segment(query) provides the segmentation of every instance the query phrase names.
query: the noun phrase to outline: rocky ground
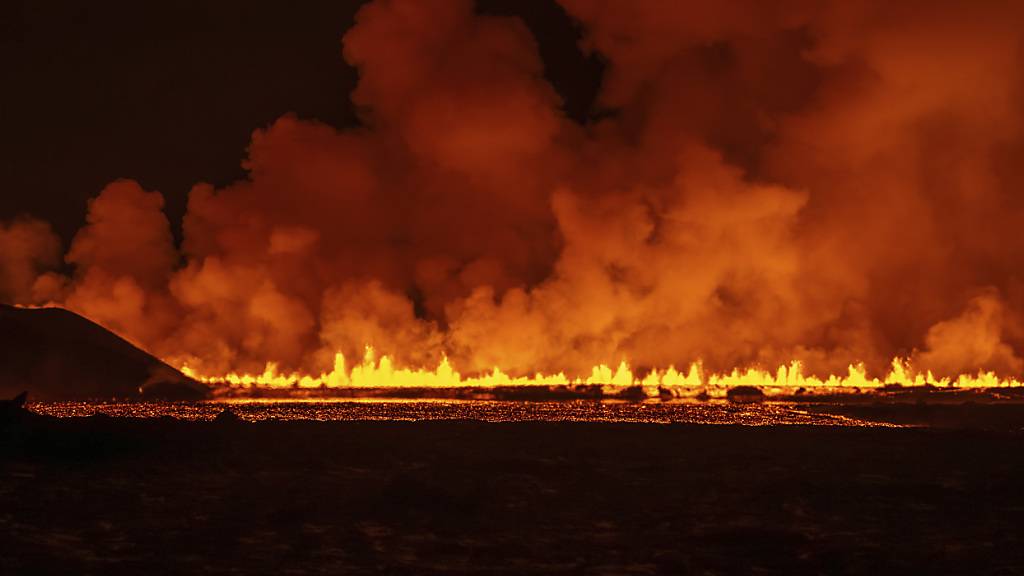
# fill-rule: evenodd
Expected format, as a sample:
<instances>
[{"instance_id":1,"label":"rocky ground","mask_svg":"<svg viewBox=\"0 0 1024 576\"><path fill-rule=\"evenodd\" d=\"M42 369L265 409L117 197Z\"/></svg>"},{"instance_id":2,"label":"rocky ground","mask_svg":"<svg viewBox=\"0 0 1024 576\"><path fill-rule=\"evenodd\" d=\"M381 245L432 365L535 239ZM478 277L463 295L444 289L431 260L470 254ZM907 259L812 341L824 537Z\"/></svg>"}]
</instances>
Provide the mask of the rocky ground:
<instances>
[{"instance_id":1,"label":"rocky ground","mask_svg":"<svg viewBox=\"0 0 1024 576\"><path fill-rule=\"evenodd\" d=\"M0 430L0 574L459 574L1024 574L1024 436L1013 430L838 428L811 426L761 427L576 423L384 422L184 422L168 419L88 418L10 420Z\"/></svg>"}]
</instances>

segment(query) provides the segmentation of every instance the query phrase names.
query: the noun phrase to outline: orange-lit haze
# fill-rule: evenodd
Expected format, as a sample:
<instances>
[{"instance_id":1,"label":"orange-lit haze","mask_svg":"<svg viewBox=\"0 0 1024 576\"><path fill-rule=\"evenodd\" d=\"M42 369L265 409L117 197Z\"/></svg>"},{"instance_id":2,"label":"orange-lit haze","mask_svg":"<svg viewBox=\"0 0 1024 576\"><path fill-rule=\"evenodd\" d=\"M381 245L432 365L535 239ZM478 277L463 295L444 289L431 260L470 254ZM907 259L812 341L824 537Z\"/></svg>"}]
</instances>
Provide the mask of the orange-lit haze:
<instances>
[{"instance_id":1,"label":"orange-lit haze","mask_svg":"<svg viewBox=\"0 0 1024 576\"><path fill-rule=\"evenodd\" d=\"M249 177L219 190L200 182L191 191L180 245L176 245L160 194L125 180L110 183L88 206L87 221L63 256L74 272L58 274L60 244L47 224L27 219L0 224L0 299L26 305L56 304L75 310L195 375L264 374L265 382L295 383L280 374L307 374L332 384L395 382L420 368L456 381L508 383L542 373L549 382L626 379L619 362L628 361L630 382L682 382L698 373L743 376L748 368L765 369L746 381L884 383L889 377L919 383L985 372L1016 379L1024 367L1024 3L1008 1L729 2L560 0L585 31L582 46L607 60L596 119L583 126L564 115L559 95L546 80L535 40L519 19L476 15L471 1L377 0L363 7L338 49L360 74L352 99L361 112L362 127L345 131L288 115L254 132L245 163ZM360 363L367 345L389 361Z\"/></svg>"}]
</instances>

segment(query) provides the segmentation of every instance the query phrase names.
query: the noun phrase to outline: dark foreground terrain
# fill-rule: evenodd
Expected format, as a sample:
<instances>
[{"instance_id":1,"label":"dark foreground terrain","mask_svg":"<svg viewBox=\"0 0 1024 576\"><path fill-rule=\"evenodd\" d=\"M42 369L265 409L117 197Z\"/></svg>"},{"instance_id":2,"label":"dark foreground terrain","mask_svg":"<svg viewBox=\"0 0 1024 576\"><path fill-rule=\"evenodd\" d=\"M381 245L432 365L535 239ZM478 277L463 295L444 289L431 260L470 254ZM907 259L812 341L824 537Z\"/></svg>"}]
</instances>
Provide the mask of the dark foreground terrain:
<instances>
[{"instance_id":1,"label":"dark foreground terrain","mask_svg":"<svg viewBox=\"0 0 1024 576\"><path fill-rule=\"evenodd\" d=\"M140 420L93 417L7 423L0 434L0 574L388 574L451 573L526 574L1024 574L1024 436L1014 431L805 427L759 427L577 423L381 422L182 422L167 418Z\"/></svg>"}]
</instances>

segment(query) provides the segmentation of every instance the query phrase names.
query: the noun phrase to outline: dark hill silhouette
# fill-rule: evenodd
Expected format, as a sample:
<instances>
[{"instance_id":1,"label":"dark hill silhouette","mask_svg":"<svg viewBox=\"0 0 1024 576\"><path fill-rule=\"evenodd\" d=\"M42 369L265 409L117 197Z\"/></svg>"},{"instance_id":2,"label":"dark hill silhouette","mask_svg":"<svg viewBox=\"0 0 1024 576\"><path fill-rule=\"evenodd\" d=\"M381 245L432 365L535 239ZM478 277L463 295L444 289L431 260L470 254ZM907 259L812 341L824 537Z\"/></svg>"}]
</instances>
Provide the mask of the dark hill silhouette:
<instances>
[{"instance_id":1,"label":"dark hill silhouette","mask_svg":"<svg viewBox=\"0 0 1024 576\"><path fill-rule=\"evenodd\" d=\"M56 308L25 309L0 304L0 397L12 395L26 389L34 400L139 399L151 398L174 399L198 399L208 395L208 388L188 378L175 369L86 318L67 310Z\"/></svg>"}]
</instances>

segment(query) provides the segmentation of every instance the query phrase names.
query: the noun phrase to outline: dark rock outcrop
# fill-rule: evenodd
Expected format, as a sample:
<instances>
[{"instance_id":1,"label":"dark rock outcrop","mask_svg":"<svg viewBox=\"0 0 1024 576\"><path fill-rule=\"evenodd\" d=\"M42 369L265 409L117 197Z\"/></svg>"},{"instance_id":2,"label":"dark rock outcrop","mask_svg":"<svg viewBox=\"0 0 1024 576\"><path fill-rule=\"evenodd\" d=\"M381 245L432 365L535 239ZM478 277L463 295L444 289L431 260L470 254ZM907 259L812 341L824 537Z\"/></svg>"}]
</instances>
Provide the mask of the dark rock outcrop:
<instances>
[{"instance_id":1,"label":"dark rock outcrop","mask_svg":"<svg viewBox=\"0 0 1024 576\"><path fill-rule=\"evenodd\" d=\"M0 430L8 425L20 422L27 412L24 407L27 399L27 392L23 391L12 399L8 400L0 400Z\"/></svg>"},{"instance_id":2,"label":"dark rock outcrop","mask_svg":"<svg viewBox=\"0 0 1024 576\"><path fill-rule=\"evenodd\" d=\"M214 419L214 422L223 425L235 425L244 421L234 412L228 408L224 408Z\"/></svg>"},{"instance_id":3,"label":"dark rock outcrop","mask_svg":"<svg viewBox=\"0 0 1024 576\"><path fill-rule=\"evenodd\" d=\"M194 399L206 397L209 393L207 387L188 378L175 369L90 320L67 310L56 308L26 309L0 305L0 397L9 396L26 389L35 400L137 399Z\"/></svg>"},{"instance_id":4,"label":"dark rock outcrop","mask_svg":"<svg viewBox=\"0 0 1024 576\"><path fill-rule=\"evenodd\" d=\"M765 399L765 393L755 386L742 385L728 389L726 396L727 400L734 403L752 403L763 402Z\"/></svg>"}]
</instances>

